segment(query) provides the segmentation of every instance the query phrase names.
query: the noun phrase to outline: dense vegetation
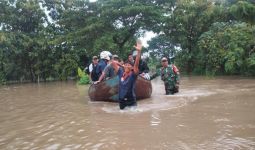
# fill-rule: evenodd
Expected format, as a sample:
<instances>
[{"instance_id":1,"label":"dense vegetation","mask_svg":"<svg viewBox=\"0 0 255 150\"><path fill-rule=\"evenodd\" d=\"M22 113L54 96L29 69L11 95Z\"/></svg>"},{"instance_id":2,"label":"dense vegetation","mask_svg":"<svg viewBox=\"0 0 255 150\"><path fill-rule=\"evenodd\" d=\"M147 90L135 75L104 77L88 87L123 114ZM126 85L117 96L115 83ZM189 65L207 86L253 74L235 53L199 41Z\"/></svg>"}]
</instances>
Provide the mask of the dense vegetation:
<instances>
[{"instance_id":1,"label":"dense vegetation","mask_svg":"<svg viewBox=\"0 0 255 150\"><path fill-rule=\"evenodd\" d=\"M85 0L2 0L0 2L0 83L15 80L29 80L34 81L39 80L59 79L64 80L71 76L76 76L78 67L84 68L89 63L91 56L98 55L100 51L107 50L126 58L136 38L140 37L146 31L152 31L159 34L149 42L149 47L144 50L150 53L150 65L157 61L162 56L175 57L175 62L183 72L213 75L218 74L222 74L255 75L255 3L251 0L242 1L236 0L153 0L99 0L95 2L91 2Z\"/></svg>"}]
</instances>

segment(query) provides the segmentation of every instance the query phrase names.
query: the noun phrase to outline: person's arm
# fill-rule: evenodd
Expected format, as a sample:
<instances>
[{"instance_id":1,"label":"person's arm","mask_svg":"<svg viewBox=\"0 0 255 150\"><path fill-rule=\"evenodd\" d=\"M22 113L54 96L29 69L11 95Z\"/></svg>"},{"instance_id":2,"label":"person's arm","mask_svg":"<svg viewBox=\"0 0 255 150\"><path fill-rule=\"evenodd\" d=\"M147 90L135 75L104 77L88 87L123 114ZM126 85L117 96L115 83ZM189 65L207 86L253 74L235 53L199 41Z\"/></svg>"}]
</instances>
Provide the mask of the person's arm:
<instances>
[{"instance_id":1,"label":"person's arm","mask_svg":"<svg viewBox=\"0 0 255 150\"><path fill-rule=\"evenodd\" d=\"M99 78L100 79L96 82L101 82L105 76L105 73L104 70Z\"/></svg>"},{"instance_id":2,"label":"person's arm","mask_svg":"<svg viewBox=\"0 0 255 150\"><path fill-rule=\"evenodd\" d=\"M175 74L175 79L177 84L181 83L180 82L180 74L178 68L174 65L172 65L174 74Z\"/></svg>"},{"instance_id":3,"label":"person's arm","mask_svg":"<svg viewBox=\"0 0 255 150\"><path fill-rule=\"evenodd\" d=\"M109 70L111 66L111 64L110 64L106 66L103 71L100 77L99 78L98 82L100 82L108 75L110 70Z\"/></svg>"},{"instance_id":4,"label":"person's arm","mask_svg":"<svg viewBox=\"0 0 255 150\"><path fill-rule=\"evenodd\" d=\"M107 65L104 69L98 80L98 81L95 82L95 84L96 84L102 81L109 72L110 65Z\"/></svg>"},{"instance_id":5,"label":"person's arm","mask_svg":"<svg viewBox=\"0 0 255 150\"><path fill-rule=\"evenodd\" d=\"M139 68L138 70L140 58L141 56L142 44L140 40L139 39L134 47L137 51L137 54L134 66L134 72L135 74L139 74Z\"/></svg>"},{"instance_id":6,"label":"person's arm","mask_svg":"<svg viewBox=\"0 0 255 150\"><path fill-rule=\"evenodd\" d=\"M91 78L92 74L90 71L89 76L90 82L92 82L92 76Z\"/></svg>"},{"instance_id":7,"label":"person's arm","mask_svg":"<svg viewBox=\"0 0 255 150\"><path fill-rule=\"evenodd\" d=\"M152 80L160 75L160 69L159 69L155 72L157 73L154 73L151 77L150 75L150 80Z\"/></svg>"},{"instance_id":8,"label":"person's arm","mask_svg":"<svg viewBox=\"0 0 255 150\"><path fill-rule=\"evenodd\" d=\"M118 61L112 61L111 65L114 69L117 73L121 65Z\"/></svg>"}]
</instances>

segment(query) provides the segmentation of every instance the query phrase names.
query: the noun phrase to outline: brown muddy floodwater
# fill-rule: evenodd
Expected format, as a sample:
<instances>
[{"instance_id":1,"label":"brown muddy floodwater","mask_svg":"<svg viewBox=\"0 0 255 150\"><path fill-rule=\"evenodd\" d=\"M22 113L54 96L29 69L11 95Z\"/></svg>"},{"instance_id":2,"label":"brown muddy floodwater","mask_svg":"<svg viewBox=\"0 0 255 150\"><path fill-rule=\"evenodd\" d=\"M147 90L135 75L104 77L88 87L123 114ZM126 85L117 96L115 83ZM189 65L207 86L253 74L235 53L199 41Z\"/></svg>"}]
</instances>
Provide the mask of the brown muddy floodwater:
<instances>
[{"instance_id":1,"label":"brown muddy floodwater","mask_svg":"<svg viewBox=\"0 0 255 150\"><path fill-rule=\"evenodd\" d=\"M26 149L30 150L41 149L51 150L58 149L68 150L79 149L90 149L94 150L99 149L113 150L126 149L160 149L165 150L172 149L176 150L219 149L239 149L250 150L255 149L255 79L248 79L237 77L219 77L215 79L206 79L203 77L183 77L181 82L180 93L173 96L165 96L163 84L160 80L153 81L153 93L150 99L139 101L137 109L131 109L120 111L117 103L94 102L90 102L87 94L88 86L79 86L72 82L63 82L32 84L13 85L0 87L0 148L5 150Z\"/></svg>"}]
</instances>

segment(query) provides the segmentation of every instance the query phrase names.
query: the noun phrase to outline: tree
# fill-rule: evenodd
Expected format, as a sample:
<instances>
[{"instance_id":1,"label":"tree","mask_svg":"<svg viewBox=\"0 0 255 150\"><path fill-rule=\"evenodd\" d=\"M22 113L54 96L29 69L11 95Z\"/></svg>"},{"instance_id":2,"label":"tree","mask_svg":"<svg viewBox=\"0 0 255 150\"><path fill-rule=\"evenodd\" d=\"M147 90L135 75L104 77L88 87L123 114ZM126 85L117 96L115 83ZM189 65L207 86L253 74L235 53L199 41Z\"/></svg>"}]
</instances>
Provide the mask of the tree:
<instances>
[{"instance_id":1,"label":"tree","mask_svg":"<svg viewBox=\"0 0 255 150\"><path fill-rule=\"evenodd\" d=\"M148 44L149 44L149 47L148 47L150 54L151 55L155 57L155 56L159 58L166 57L171 58L175 56L177 51L175 47L175 45L173 45L173 44L170 39L169 39L164 35L159 35L151 39Z\"/></svg>"},{"instance_id":2,"label":"tree","mask_svg":"<svg viewBox=\"0 0 255 150\"><path fill-rule=\"evenodd\" d=\"M35 65L38 55L38 49L36 48L38 44L38 37L39 31L43 28L43 24L46 17L42 10L41 10L39 5L37 1L30 1L20 0L15 3L11 1L4 1L1 5L2 11L5 15L1 17L1 21L3 34L8 35L6 40L2 41L5 46L2 50L8 51L8 54L5 55L14 62L9 64L9 68L5 68L4 70L9 70L5 77L13 80L18 79L23 76L25 78L29 77L34 82L36 77L35 69ZM24 71L20 76L18 71L25 67ZM10 66L15 66L19 68L17 68ZM29 72L29 75L26 73Z\"/></svg>"},{"instance_id":3,"label":"tree","mask_svg":"<svg viewBox=\"0 0 255 150\"><path fill-rule=\"evenodd\" d=\"M216 0L211 1L203 0L156 0L99 0L93 3L88 0L2 0L0 6L0 82L4 82L12 80L32 80L30 81L42 80L46 81L48 78L61 79L65 80L70 76L75 76L77 72L77 67L85 67L93 55L98 55L103 50L108 50L117 55L125 59L132 49L135 40L149 30L158 34L160 36L153 38L148 49L144 50L151 53L152 63L156 62L157 57L167 56L171 57L175 56L175 62L181 70L189 73L194 72L215 74L219 73L228 74L243 74L254 75L255 56L254 51L254 2L251 0L244 1L236 0L226 0L222 1Z\"/></svg>"},{"instance_id":4,"label":"tree","mask_svg":"<svg viewBox=\"0 0 255 150\"><path fill-rule=\"evenodd\" d=\"M250 3L252 2L242 1L238 1L238 2L230 7L230 11L233 16L238 20L239 20L249 23L250 25L254 25L255 23L255 4Z\"/></svg>"},{"instance_id":5,"label":"tree","mask_svg":"<svg viewBox=\"0 0 255 150\"><path fill-rule=\"evenodd\" d=\"M195 65L195 58L197 46L197 42L199 38L204 32L208 30L211 25L214 21L224 20L225 16L224 9L218 6L213 3L206 0L186 1L188 0L178 0L176 6L176 7L171 10L166 18L164 23L163 30L166 36L168 36L172 43L175 43L175 45L180 45L182 51L177 55L178 59L178 64L182 64L182 68L186 70L189 73L194 69Z\"/></svg>"},{"instance_id":6,"label":"tree","mask_svg":"<svg viewBox=\"0 0 255 150\"><path fill-rule=\"evenodd\" d=\"M215 23L208 32L205 32L200 38L199 43L198 41L200 54L196 59L201 60L200 67L208 73L211 74L225 74L223 73L232 74L247 74L254 75L254 52L253 47L255 44L255 38L254 34L255 28L249 28L246 23L239 23L233 22L235 23Z\"/></svg>"}]
</instances>

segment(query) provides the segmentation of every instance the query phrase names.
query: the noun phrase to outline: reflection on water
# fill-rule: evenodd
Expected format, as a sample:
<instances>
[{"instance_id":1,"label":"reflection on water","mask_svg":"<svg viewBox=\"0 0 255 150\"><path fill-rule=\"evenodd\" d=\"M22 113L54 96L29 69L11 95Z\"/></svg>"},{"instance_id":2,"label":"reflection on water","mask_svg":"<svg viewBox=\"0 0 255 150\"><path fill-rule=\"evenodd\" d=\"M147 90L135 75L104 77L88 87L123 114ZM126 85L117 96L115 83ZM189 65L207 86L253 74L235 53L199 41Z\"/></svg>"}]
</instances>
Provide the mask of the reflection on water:
<instances>
[{"instance_id":1,"label":"reflection on water","mask_svg":"<svg viewBox=\"0 0 255 150\"><path fill-rule=\"evenodd\" d=\"M211 80L207 80L201 77L184 77L182 80L180 93L169 96L164 95L164 87L160 80L153 81L153 93L151 98L139 101L137 108L129 108L125 110L119 110L117 103L95 102L90 102L87 94L88 86L78 86L72 82L61 82L4 86L0 87L0 149L46 149L50 150L59 149L69 150L78 149L183 149L255 149L255 79L231 78L218 78Z\"/></svg>"}]
</instances>

